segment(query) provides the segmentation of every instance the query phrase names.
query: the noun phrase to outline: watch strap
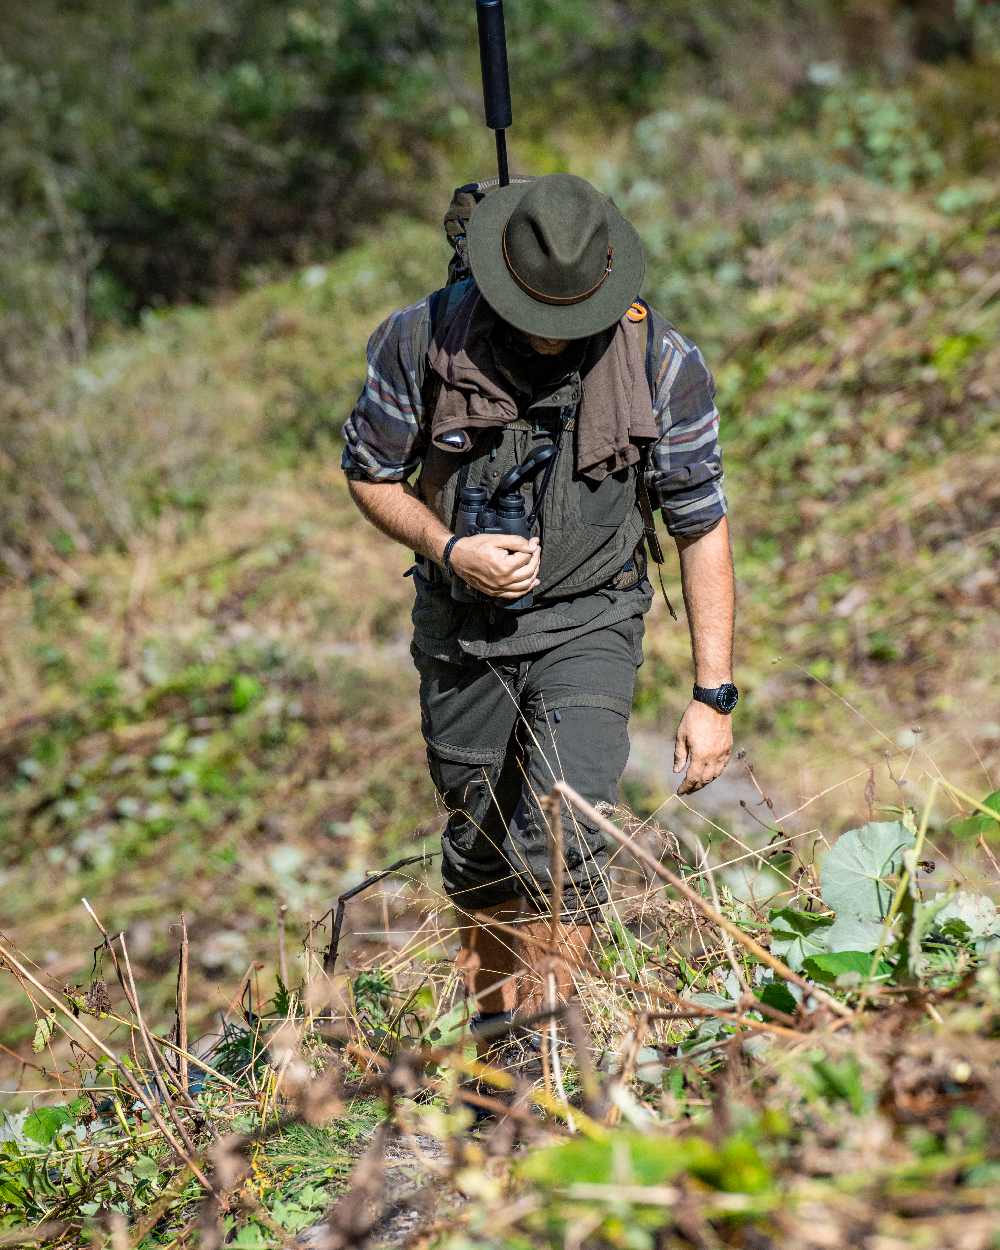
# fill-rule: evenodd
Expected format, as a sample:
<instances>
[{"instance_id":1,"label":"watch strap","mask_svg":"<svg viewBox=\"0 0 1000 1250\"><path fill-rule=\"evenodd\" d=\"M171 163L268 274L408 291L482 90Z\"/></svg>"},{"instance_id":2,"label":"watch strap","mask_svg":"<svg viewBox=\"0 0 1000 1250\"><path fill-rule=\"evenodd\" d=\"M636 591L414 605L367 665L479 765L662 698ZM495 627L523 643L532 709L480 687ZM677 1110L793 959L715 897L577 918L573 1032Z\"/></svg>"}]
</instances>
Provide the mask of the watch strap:
<instances>
[{"instance_id":1,"label":"watch strap","mask_svg":"<svg viewBox=\"0 0 1000 1250\"><path fill-rule=\"evenodd\" d=\"M713 688L704 687L695 683L692 692L692 697L696 700L704 703L722 714L731 714L738 700L738 691L734 684L730 682ZM720 706L720 697L724 692L731 692L734 697L729 707Z\"/></svg>"}]
</instances>

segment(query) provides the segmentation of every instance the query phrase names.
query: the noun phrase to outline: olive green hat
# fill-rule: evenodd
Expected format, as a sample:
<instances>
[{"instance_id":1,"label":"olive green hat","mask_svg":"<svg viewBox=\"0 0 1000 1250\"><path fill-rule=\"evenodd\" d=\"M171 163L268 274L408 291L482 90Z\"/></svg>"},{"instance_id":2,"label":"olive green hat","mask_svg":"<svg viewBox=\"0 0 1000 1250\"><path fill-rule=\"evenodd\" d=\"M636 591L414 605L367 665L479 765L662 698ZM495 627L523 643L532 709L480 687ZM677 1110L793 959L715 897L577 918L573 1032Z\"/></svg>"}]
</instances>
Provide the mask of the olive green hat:
<instances>
[{"instance_id":1,"label":"olive green hat","mask_svg":"<svg viewBox=\"0 0 1000 1250\"><path fill-rule=\"evenodd\" d=\"M582 178L562 172L492 190L477 206L468 223L468 258L471 272L484 299L499 316L524 333L555 339L580 339L604 330L621 318L639 294L645 267L643 248L637 232L608 199Z\"/></svg>"}]
</instances>

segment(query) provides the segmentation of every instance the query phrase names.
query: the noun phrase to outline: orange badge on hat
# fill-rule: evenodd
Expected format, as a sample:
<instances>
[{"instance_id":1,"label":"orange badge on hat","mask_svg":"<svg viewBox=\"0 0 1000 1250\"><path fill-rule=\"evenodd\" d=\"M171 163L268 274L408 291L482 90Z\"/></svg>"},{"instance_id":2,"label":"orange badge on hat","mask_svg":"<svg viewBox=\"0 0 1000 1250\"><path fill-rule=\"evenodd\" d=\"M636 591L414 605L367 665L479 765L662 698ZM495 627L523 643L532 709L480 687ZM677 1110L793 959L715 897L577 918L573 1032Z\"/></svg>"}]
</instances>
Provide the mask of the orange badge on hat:
<instances>
[{"instance_id":1,"label":"orange badge on hat","mask_svg":"<svg viewBox=\"0 0 1000 1250\"><path fill-rule=\"evenodd\" d=\"M635 301L626 312L627 317L632 323L637 323L642 321L646 318L648 311L647 307L642 303Z\"/></svg>"}]
</instances>

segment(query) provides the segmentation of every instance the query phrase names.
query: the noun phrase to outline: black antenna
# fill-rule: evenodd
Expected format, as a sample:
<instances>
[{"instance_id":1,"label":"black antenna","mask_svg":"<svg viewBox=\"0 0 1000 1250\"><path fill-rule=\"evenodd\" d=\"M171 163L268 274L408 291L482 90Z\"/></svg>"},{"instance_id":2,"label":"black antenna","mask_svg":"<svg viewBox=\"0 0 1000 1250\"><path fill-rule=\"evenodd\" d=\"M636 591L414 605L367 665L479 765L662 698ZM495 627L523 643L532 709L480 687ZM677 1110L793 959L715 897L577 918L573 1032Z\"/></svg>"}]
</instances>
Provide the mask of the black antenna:
<instances>
[{"instance_id":1,"label":"black antenna","mask_svg":"<svg viewBox=\"0 0 1000 1250\"><path fill-rule=\"evenodd\" d=\"M486 120L487 126L495 131L498 165L499 185L504 186L510 184L505 130L512 124L512 113L505 30L502 0L477 0L476 4Z\"/></svg>"}]
</instances>

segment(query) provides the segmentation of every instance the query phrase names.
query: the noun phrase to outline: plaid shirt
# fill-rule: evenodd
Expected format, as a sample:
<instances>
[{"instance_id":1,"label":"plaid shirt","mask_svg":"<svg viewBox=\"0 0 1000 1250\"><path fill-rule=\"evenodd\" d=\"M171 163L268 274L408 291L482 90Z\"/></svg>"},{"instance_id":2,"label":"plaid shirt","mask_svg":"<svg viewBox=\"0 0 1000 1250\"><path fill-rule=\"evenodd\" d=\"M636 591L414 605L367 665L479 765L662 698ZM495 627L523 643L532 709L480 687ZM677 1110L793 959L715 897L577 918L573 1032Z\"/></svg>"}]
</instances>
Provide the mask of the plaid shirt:
<instances>
[{"instance_id":1,"label":"plaid shirt","mask_svg":"<svg viewBox=\"0 0 1000 1250\"><path fill-rule=\"evenodd\" d=\"M654 405L660 436L651 449L646 480L652 505L661 509L669 533L676 537L695 537L711 530L727 512L714 380L699 349L653 309L652 328L658 353ZM430 329L428 298L390 315L370 337L367 352L367 378L360 396L342 431L345 445L341 465L349 478L371 481L407 480L420 465L428 441L421 394Z\"/></svg>"}]
</instances>

